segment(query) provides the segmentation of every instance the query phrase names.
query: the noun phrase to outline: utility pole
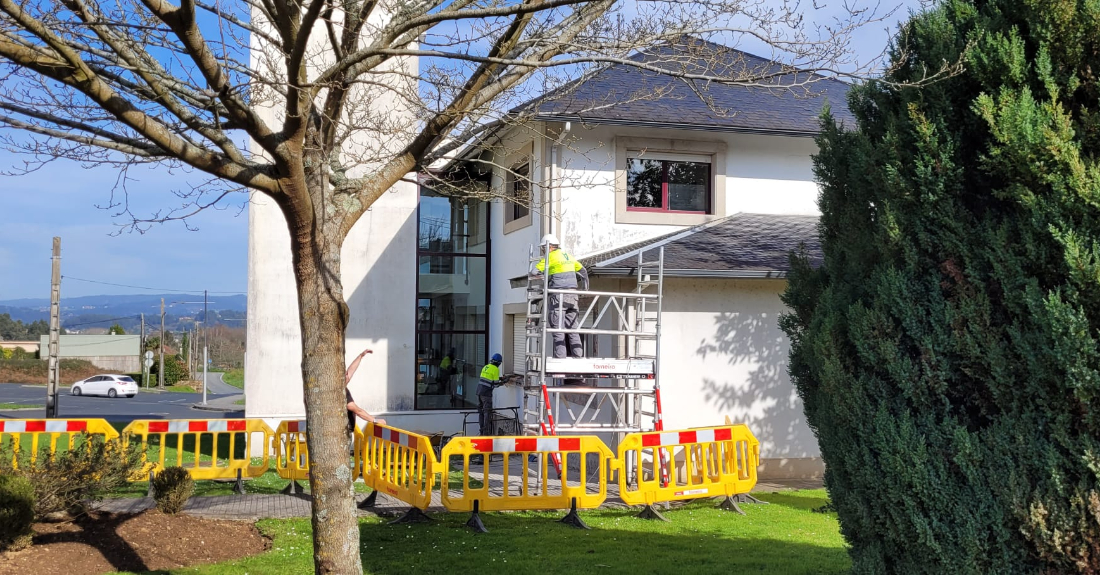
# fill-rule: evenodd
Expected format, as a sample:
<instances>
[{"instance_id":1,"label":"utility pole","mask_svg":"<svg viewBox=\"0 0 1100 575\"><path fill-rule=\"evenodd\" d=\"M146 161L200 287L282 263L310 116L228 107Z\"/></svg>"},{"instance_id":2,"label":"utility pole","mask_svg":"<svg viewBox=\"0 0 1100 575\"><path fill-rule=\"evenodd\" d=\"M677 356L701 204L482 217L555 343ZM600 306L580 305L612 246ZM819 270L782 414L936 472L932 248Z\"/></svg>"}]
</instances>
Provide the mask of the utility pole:
<instances>
[{"instance_id":1,"label":"utility pole","mask_svg":"<svg viewBox=\"0 0 1100 575\"><path fill-rule=\"evenodd\" d=\"M148 387L149 384L148 379L147 369L144 364L145 340L145 326L144 313L141 313L141 320L140 347L139 355L141 356L142 368L142 387Z\"/></svg>"},{"instance_id":2,"label":"utility pole","mask_svg":"<svg viewBox=\"0 0 1100 575\"><path fill-rule=\"evenodd\" d=\"M158 388L162 389L165 387L164 372L164 355L165 333L164 319L165 313L164 299L161 297L161 302L160 311L161 315L160 344L159 370L158 377Z\"/></svg>"},{"instance_id":3,"label":"utility pole","mask_svg":"<svg viewBox=\"0 0 1100 575\"><path fill-rule=\"evenodd\" d=\"M203 331L203 336L204 340L203 345L203 393L202 404L206 406L207 400L207 379L208 357L207 339L208 323L208 291L204 289L204 308Z\"/></svg>"},{"instance_id":4,"label":"utility pole","mask_svg":"<svg viewBox=\"0 0 1100 575\"><path fill-rule=\"evenodd\" d=\"M51 301L48 350L49 354L48 365L48 377L46 411L46 418L54 418L58 416L58 389L60 384L59 361L60 309L60 286L61 278L60 269L61 241L60 237L53 237L52 246Z\"/></svg>"}]
</instances>

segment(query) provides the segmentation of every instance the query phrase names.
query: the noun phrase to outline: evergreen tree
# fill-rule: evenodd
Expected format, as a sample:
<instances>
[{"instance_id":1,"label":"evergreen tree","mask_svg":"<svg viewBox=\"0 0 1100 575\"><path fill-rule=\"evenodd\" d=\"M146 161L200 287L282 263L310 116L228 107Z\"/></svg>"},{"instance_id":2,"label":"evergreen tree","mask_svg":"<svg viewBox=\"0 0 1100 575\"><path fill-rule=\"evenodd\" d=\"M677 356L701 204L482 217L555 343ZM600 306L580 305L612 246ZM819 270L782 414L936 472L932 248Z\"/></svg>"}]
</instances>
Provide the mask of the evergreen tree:
<instances>
[{"instance_id":1,"label":"evergreen tree","mask_svg":"<svg viewBox=\"0 0 1100 575\"><path fill-rule=\"evenodd\" d=\"M1100 166L1100 1L1088 0L1049 2L1006 0L983 2L948 1L905 24L892 55L895 67L884 79L853 88L848 101L859 125L838 126L826 116L814 168L821 185L823 266L815 270L799 255L784 300L793 311L780 321L792 340L790 369L827 464L826 481L858 573L968 573L1095 572L1100 569ZM899 87L965 54L965 72L920 89Z\"/></svg>"}]
</instances>

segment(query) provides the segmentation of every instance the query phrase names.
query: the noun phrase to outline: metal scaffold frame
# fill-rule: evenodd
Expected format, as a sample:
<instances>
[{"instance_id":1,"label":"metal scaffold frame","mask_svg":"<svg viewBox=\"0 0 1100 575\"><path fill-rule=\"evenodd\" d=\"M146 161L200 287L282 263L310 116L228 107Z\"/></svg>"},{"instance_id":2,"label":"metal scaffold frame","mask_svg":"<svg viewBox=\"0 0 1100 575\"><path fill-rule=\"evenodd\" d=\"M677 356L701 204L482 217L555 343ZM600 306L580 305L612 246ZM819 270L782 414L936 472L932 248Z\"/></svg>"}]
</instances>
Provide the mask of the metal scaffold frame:
<instances>
[{"instance_id":1,"label":"metal scaffold frame","mask_svg":"<svg viewBox=\"0 0 1100 575\"><path fill-rule=\"evenodd\" d=\"M660 373L660 343L664 269L664 247L656 248L656 259L648 261L644 258L655 250L638 253L635 291L615 292L549 288L549 273L537 273L535 266L547 252L547 246L532 246L529 250L530 265L527 282L526 338L524 385L524 432L535 435L586 434L609 434L613 449L626 433L661 430ZM553 358L552 336L557 333L616 337L616 356L579 359ZM562 318L565 296L578 296L577 321L572 329L549 327L551 295L562 295L557 299L558 313ZM585 385L563 385L564 380L583 380ZM652 342L650 354L643 346L645 342Z\"/></svg>"}]
</instances>

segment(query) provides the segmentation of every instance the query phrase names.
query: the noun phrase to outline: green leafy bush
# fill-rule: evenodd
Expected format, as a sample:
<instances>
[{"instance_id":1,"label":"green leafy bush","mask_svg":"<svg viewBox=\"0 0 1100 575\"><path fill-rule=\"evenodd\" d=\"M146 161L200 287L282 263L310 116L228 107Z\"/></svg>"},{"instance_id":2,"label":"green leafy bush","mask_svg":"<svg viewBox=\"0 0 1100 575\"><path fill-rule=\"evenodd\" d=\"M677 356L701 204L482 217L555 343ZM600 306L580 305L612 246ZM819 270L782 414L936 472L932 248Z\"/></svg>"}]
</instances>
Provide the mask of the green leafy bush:
<instances>
[{"instance_id":1,"label":"green leafy bush","mask_svg":"<svg viewBox=\"0 0 1100 575\"><path fill-rule=\"evenodd\" d=\"M826 463L826 483L858 573L1100 573L1100 209L1100 4L1090 2L947 1L914 17L902 30L886 77L850 89L849 106L858 124L841 126L826 118L814 167L819 181L823 264L814 268L806 256L796 257L784 300L793 312L780 321L792 341L790 370ZM903 87L961 58L959 73L919 88Z\"/></svg>"},{"instance_id":2,"label":"green leafy bush","mask_svg":"<svg viewBox=\"0 0 1100 575\"><path fill-rule=\"evenodd\" d=\"M34 519L35 495L31 483L25 478L9 475L0 475L0 551L17 551L30 545L32 534L31 526Z\"/></svg>"},{"instance_id":3,"label":"green leafy bush","mask_svg":"<svg viewBox=\"0 0 1100 575\"><path fill-rule=\"evenodd\" d=\"M180 467L168 467L154 477L152 482L154 491L154 498L157 508L162 512L168 514L176 514L182 511L187 501L193 493L194 487L194 482L187 470Z\"/></svg>"},{"instance_id":4,"label":"green leafy bush","mask_svg":"<svg viewBox=\"0 0 1100 575\"><path fill-rule=\"evenodd\" d=\"M128 483L130 477L140 477L146 465L141 443L136 441L127 445L122 438L105 440L100 436L81 434L74 438L73 447L58 451L51 456L47 442L33 459L31 450L17 450L12 438L0 445L0 474L17 476L27 479L34 488L35 498L34 514L37 519L60 513L78 514L82 512L84 501L98 499L107 493Z\"/></svg>"},{"instance_id":5,"label":"green leafy bush","mask_svg":"<svg viewBox=\"0 0 1100 575\"><path fill-rule=\"evenodd\" d=\"M165 385L174 385L180 381L189 379L189 374L186 365L177 356L171 355L165 355L164 360ZM154 382L159 382L159 372L160 366L159 357L155 357L153 365L150 370L150 379Z\"/></svg>"}]
</instances>

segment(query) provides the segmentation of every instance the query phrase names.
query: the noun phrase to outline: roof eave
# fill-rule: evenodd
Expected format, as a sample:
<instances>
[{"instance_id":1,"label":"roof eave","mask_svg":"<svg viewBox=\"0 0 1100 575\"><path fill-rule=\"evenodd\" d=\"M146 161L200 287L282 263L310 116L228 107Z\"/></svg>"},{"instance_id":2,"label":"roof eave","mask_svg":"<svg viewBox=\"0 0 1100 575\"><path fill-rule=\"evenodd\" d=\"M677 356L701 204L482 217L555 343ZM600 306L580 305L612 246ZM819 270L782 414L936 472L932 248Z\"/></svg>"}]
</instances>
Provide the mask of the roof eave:
<instances>
[{"instance_id":1,"label":"roof eave","mask_svg":"<svg viewBox=\"0 0 1100 575\"><path fill-rule=\"evenodd\" d=\"M681 270L667 269L663 271L666 277L687 278L740 279L785 279L788 274L788 270ZM589 276L618 277L636 276L637 272L636 268L597 268L589 271ZM510 288L515 289L524 287L525 279L524 277L510 279Z\"/></svg>"},{"instance_id":2,"label":"roof eave","mask_svg":"<svg viewBox=\"0 0 1100 575\"><path fill-rule=\"evenodd\" d=\"M761 135L796 137L815 137L820 134L820 130L787 130L701 124L650 122L641 120L625 119L588 118L577 115L545 114L537 114L533 120L549 122L577 122L594 125L606 125L668 129L675 129L714 132L739 133Z\"/></svg>"}]
</instances>

